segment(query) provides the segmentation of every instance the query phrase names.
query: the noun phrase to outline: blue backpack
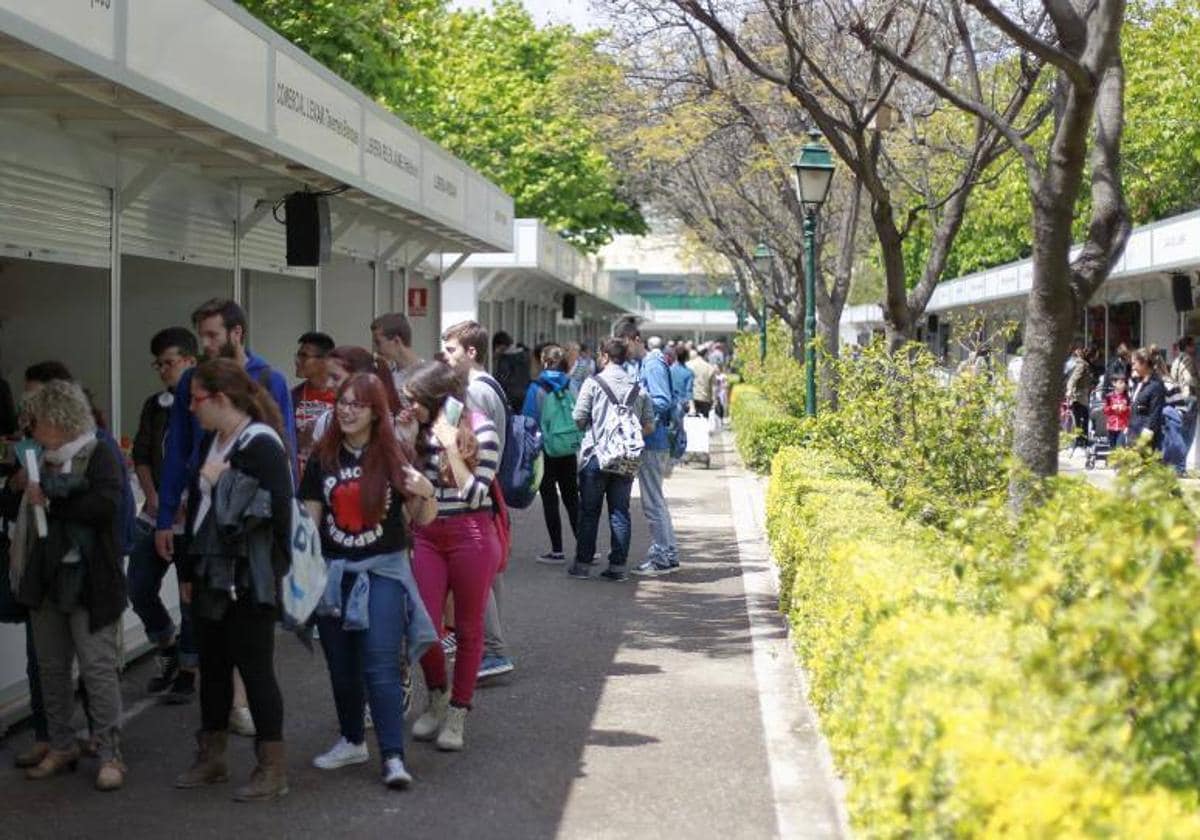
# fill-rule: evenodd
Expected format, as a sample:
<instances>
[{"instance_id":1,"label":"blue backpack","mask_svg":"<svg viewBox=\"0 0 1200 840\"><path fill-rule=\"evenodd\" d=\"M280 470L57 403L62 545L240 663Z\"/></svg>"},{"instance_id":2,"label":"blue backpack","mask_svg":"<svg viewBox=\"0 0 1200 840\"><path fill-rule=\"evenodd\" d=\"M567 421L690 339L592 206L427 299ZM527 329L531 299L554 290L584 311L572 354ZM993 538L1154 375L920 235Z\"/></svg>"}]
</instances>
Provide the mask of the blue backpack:
<instances>
[{"instance_id":1,"label":"blue backpack","mask_svg":"<svg viewBox=\"0 0 1200 840\"><path fill-rule=\"evenodd\" d=\"M526 509L538 495L544 469L542 432L538 421L525 415L511 413L503 389L492 377L480 377L497 393L505 407L506 440L497 477L506 505L511 508Z\"/></svg>"}]
</instances>

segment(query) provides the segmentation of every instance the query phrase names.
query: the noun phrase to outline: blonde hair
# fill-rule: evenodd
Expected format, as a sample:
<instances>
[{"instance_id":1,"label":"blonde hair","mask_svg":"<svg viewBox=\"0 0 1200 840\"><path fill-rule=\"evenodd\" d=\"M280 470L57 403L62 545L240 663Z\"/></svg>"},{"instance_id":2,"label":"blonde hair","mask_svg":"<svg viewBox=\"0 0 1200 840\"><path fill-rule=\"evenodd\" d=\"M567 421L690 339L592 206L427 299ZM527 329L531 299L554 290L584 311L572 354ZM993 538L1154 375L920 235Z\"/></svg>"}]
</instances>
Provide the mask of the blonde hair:
<instances>
[{"instance_id":1,"label":"blonde hair","mask_svg":"<svg viewBox=\"0 0 1200 840\"><path fill-rule=\"evenodd\" d=\"M77 383L61 380L55 380L26 395L24 399L24 410L34 423L44 423L56 428L73 439L96 430L96 425L89 400L81 387Z\"/></svg>"}]
</instances>

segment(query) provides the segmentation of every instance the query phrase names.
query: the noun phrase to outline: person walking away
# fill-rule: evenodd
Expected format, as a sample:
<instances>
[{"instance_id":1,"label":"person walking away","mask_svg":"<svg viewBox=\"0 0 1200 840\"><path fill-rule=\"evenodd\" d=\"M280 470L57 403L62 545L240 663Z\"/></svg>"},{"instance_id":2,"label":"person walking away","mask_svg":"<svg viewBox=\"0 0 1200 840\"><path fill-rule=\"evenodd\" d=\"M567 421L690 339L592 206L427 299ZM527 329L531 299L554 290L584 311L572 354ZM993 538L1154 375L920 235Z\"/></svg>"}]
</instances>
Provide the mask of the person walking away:
<instances>
[{"instance_id":1,"label":"person walking away","mask_svg":"<svg viewBox=\"0 0 1200 840\"><path fill-rule=\"evenodd\" d=\"M1116 377L1113 381L1112 386L1113 390L1103 398L1103 407L1110 448L1125 444L1126 436L1129 426L1131 408L1129 395L1127 391L1127 381L1122 377Z\"/></svg>"},{"instance_id":2,"label":"person walking away","mask_svg":"<svg viewBox=\"0 0 1200 840\"><path fill-rule=\"evenodd\" d=\"M580 508L574 561L567 571L568 577L588 580L595 552L601 511L607 503L611 539L608 568L600 574L600 579L615 582L628 580L627 563L631 545L630 501L634 475L601 470L597 454L597 446L607 427L616 417L620 406L627 406L640 425L642 434L647 435L654 430L654 417L651 403L634 377L625 370L628 351L627 343L621 338L610 338L601 347L601 371L583 384L573 414L577 426L583 431L578 462L578 477L580 489Z\"/></svg>"},{"instance_id":3,"label":"person walking away","mask_svg":"<svg viewBox=\"0 0 1200 840\"><path fill-rule=\"evenodd\" d=\"M578 449L583 436L574 419L575 400L571 392L566 350L556 345L546 345L541 354L542 371L535 382L530 384L521 413L537 421L542 431L544 450L544 474L539 490L548 534L551 545L550 551L539 556L536 561L548 564L561 564L565 562L562 524L559 507L560 493L573 536L577 534L579 507L577 472Z\"/></svg>"},{"instance_id":4,"label":"person walking away","mask_svg":"<svg viewBox=\"0 0 1200 840\"><path fill-rule=\"evenodd\" d=\"M198 660L189 607L180 603L180 620L177 628L160 595L162 581L171 564L157 555L154 540L168 424L178 385L185 372L195 366L198 349L195 337L188 328L176 326L160 330L150 341L152 364L164 388L148 396L142 407L131 453L137 479L146 499L138 518L135 542L128 561L128 585L131 604L142 623L148 640L156 646L158 673L147 685L147 693L160 696L165 704L189 703L195 695L195 678ZM177 517L173 527L177 540L185 540L182 519Z\"/></svg>"},{"instance_id":5,"label":"person walking away","mask_svg":"<svg viewBox=\"0 0 1200 840\"><path fill-rule=\"evenodd\" d=\"M640 368L639 384L652 403L655 422L655 429L645 437L645 449L638 472L642 509L650 529L651 542L645 558L633 571L637 575L656 576L672 573L679 568L678 550L669 507L664 491L664 481L670 465L669 439L668 432L673 401L669 369L661 350L661 339L652 336L644 352L637 324L628 320L618 326L616 335L626 340L634 356L644 353Z\"/></svg>"},{"instance_id":6,"label":"person walking away","mask_svg":"<svg viewBox=\"0 0 1200 840\"><path fill-rule=\"evenodd\" d=\"M679 345L675 350L675 359L670 368L673 396L683 415L686 415L691 407L694 397L694 387L695 375L688 365L692 356L685 346Z\"/></svg>"},{"instance_id":7,"label":"person walking away","mask_svg":"<svg viewBox=\"0 0 1200 840\"><path fill-rule=\"evenodd\" d=\"M332 409L336 392L329 387L327 358L335 348L334 340L323 332L308 332L299 337L295 359L295 375L302 381L291 390L291 399L294 410L297 445L298 474L303 475L308 458L315 444L314 432L318 420Z\"/></svg>"},{"instance_id":8,"label":"person walking away","mask_svg":"<svg viewBox=\"0 0 1200 840\"><path fill-rule=\"evenodd\" d=\"M711 411L714 399L713 380L717 370L699 353L690 358L686 365L693 374L693 406L697 414L708 419Z\"/></svg>"},{"instance_id":9,"label":"person walking away","mask_svg":"<svg viewBox=\"0 0 1200 840\"><path fill-rule=\"evenodd\" d=\"M248 349L247 321L244 311L235 301L215 298L204 303L193 312L192 318L205 359L231 358L244 369L249 377L266 389L274 400L282 420L283 437L290 459L296 451L294 416L288 384L284 376ZM191 379L195 369L185 371L178 384L168 424L167 441L159 492L159 506L155 545L158 556L169 563L185 550L181 545L177 553L174 541L174 526L178 513L184 506L184 490L193 483L201 465L200 445L204 437L203 430L191 410ZM242 701L239 682L238 700L235 704L233 726L238 734L253 736L254 729L250 713Z\"/></svg>"},{"instance_id":10,"label":"person walking away","mask_svg":"<svg viewBox=\"0 0 1200 840\"><path fill-rule=\"evenodd\" d=\"M312 761L318 769L334 769L370 760L365 742L364 683L378 742L384 785L402 790L413 781L404 764L404 689L400 661L403 650L414 665L438 636L424 608L411 567L409 521L418 526L431 522L438 512L432 483L411 465L412 454L395 436L391 409L381 378L371 373L358 373L339 388L335 409L337 421L315 447L298 493L320 530L323 555L329 567L329 584L317 611L320 640L326 657L340 729L339 742Z\"/></svg>"},{"instance_id":11,"label":"person walking away","mask_svg":"<svg viewBox=\"0 0 1200 840\"><path fill-rule=\"evenodd\" d=\"M283 443L283 419L273 398L235 359L219 358L202 363L189 379L191 409L204 432L199 447L203 465L193 475L188 495L188 553L182 557L183 599L191 604L200 654L201 727L197 735L198 749L195 763L175 780L176 788L192 788L228 780L224 757L234 693L234 667L241 673L255 730L257 765L246 784L234 791L236 801L266 801L288 793L283 727L283 701L274 671L274 644L280 580L290 567L292 460Z\"/></svg>"},{"instance_id":12,"label":"person walking away","mask_svg":"<svg viewBox=\"0 0 1200 840\"><path fill-rule=\"evenodd\" d=\"M1093 378L1091 366L1087 361L1085 349L1080 345L1076 350L1076 361L1071 367L1066 386L1067 397L1071 402L1071 409L1076 428L1075 446L1086 449L1088 438L1088 407L1093 384Z\"/></svg>"},{"instance_id":13,"label":"person walking away","mask_svg":"<svg viewBox=\"0 0 1200 840\"><path fill-rule=\"evenodd\" d=\"M121 756L119 730L121 699L117 669L118 625L126 604L125 578L122 569L120 508L122 503L121 472L111 449L98 439L89 401L77 384L54 380L26 396L24 407L32 422L33 435L42 449L39 482L27 481L14 532L10 579L21 603L29 608L51 745L39 763L25 772L29 780L45 779L76 766L80 756L71 721L74 704L73 662L78 659L80 673L88 691L89 709L101 764L94 785L107 792L123 787L126 768Z\"/></svg>"},{"instance_id":14,"label":"person walking away","mask_svg":"<svg viewBox=\"0 0 1200 840\"><path fill-rule=\"evenodd\" d=\"M405 381L416 365L422 361L418 354L412 350L412 328L408 319L403 313L393 312L379 316L371 323L372 339L375 353L383 358L391 373L395 391L402 397Z\"/></svg>"},{"instance_id":15,"label":"person walking away","mask_svg":"<svg viewBox=\"0 0 1200 840\"><path fill-rule=\"evenodd\" d=\"M1183 423L1182 432L1185 446L1190 453L1195 438L1197 419L1197 399L1200 395L1200 376L1197 372L1194 337L1186 335L1180 338L1177 344L1178 354L1172 364L1170 375L1177 387L1183 400L1181 410Z\"/></svg>"},{"instance_id":16,"label":"person walking away","mask_svg":"<svg viewBox=\"0 0 1200 840\"><path fill-rule=\"evenodd\" d=\"M1154 452L1162 448L1163 414L1166 398L1166 389L1161 379L1155 371L1151 352L1146 348L1140 348L1131 354L1132 373L1137 377L1137 385L1130 399L1131 409L1127 438L1130 442L1149 446Z\"/></svg>"},{"instance_id":17,"label":"person walking away","mask_svg":"<svg viewBox=\"0 0 1200 840\"><path fill-rule=\"evenodd\" d=\"M481 413L491 421L497 432L501 462L507 442L508 421L508 406L504 399L505 389L497 379L488 374L486 370L488 335L487 330L475 321L464 321L451 326L442 334L443 352L446 361L467 384L466 405L468 410ZM503 574L502 568L493 577L484 616L484 653L479 678L488 679L510 673L515 669L515 663L509 653L502 626ZM506 557L501 566L506 565Z\"/></svg>"},{"instance_id":18,"label":"person walking away","mask_svg":"<svg viewBox=\"0 0 1200 840\"><path fill-rule=\"evenodd\" d=\"M431 646L420 659L429 693L429 705L413 727L414 740L435 740L440 750L456 751L464 748L465 717L470 709L483 653L483 615L492 579L501 564L501 544L490 490L500 461L498 432L487 416L465 409L457 423L451 423L446 414L447 397L465 401L465 384L448 365L437 361L419 364L407 381L406 393L419 423L417 452L422 471L434 486L438 509L437 517L427 525L414 528L413 568L424 603L435 627L440 627L447 594L453 594L458 639L451 692L447 690L446 657L440 644Z\"/></svg>"}]
</instances>

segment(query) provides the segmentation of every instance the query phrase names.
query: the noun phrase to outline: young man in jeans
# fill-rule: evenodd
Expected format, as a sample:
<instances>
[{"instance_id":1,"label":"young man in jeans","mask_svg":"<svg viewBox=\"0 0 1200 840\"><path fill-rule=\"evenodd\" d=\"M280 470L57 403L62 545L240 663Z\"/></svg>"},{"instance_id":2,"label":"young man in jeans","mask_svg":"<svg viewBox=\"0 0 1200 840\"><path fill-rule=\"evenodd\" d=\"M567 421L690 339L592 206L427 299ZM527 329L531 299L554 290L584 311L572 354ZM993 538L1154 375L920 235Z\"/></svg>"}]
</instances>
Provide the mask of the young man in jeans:
<instances>
[{"instance_id":1,"label":"young man in jeans","mask_svg":"<svg viewBox=\"0 0 1200 840\"><path fill-rule=\"evenodd\" d=\"M467 380L466 407L487 416L497 428L501 460L506 446L508 408L502 396L503 388L498 381L487 373L486 366L489 335L485 328L477 322L468 320L450 326L442 335L443 351L447 363ZM482 680L507 674L515 670L515 664L508 652L501 621L501 603L503 599L503 572L498 572L493 578L485 614L485 649L478 676Z\"/></svg>"},{"instance_id":2,"label":"young man in jeans","mask_svg":"<svg viewBox=\"0 0 1200 840\"><path fill-rule=\"evenodd\" d=\"M626 365L627 371L636 372L640 385L652 404L656 428L645 437L645 446L638 473L643 512L648 522L652 543L643 562L634 569L635 574L647 576L666 575L679 569L678 551L673 525L663 486L664 480L670 467L670 445L668 432L674 399L669 367L661 351L661 339L652 336L648 353L635 322L627 319L617 326L615 335L625 340L629 348L629 358Z\"/></svg>"},{"instance_id":3,"label":"young man in jeans","mask_svg":"<svg viewBox=\"0 0 1200 840\"><path fill-rule=\"evenodd\" d=\"M158 556L154 544L155 523L159 508L159 489L162 477L167 429L177 387L185 372L195 366L198 350L195 336L185 327L170 327L157 333L151 340L152 365L165 388L149 396L143 404L132 450L136 475L146 500L137 522L137 536L129 557L128 580L131 604L143 624L148 639L158 646L157 657L159 672L147 685L147 693L161 695L164 703L180 704L189 702L195 696L195 675L198 664L198 653L193 635L188 605L180 603L180 621L177 629L160 596L161 583L171 564Z\"/></svg>"},{"instance_id":4,"label":"young man in jeans","mask_svg":"<svg viewBox=\"0 0 1200 840\"><path fill-rule=\"evenodd\" d=\"M575 561L567 570L569 577L587 580L595 551L601 509L607 500L611 533L611 546L608 569L599 576L608 581L627 581L626 567L631 539L630 501L633 477L603 472L595 455L596 435L612 405L604 389L592 378L582 384L573 415L577 425L584 431L579 457L580 506ZM623 339L611 338L601 348L601 372L597 375L623 404L638 381L626 372L627 346ZM631 408L642 424L643 435L649 435L654 429L654 418L650 400L640 391Z\"/></svg>"}]
</instances>

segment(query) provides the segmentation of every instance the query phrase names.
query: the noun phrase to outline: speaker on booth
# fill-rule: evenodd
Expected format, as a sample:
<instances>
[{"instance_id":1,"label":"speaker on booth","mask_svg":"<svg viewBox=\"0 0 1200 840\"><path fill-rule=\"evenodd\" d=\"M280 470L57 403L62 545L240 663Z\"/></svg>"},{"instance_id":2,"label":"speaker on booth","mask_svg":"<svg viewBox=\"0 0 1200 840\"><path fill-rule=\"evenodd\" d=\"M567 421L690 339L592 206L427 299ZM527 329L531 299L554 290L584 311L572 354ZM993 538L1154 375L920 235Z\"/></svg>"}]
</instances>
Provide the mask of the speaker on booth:
<instances>
[{"instance_id":1,"label":"speaker on booth","mask_svg":"<svg viewBox=\"0 0 1200 840\"><path fill-rule=\"evenodd\" d=\"M576 296L571 293L564 293L562 303L562 318L565 320L574 320L576 316Z\"/></svg>"},{"instance_id":2,"label":"speaker on booth","mask_svg":"<svg viewBox=\"0 0 1200 840\"><path fill-rule=\"evenodd\" d=\"M294 192L285 197L286 249L287 266L315 267L326 263L330 260L331 228L328 200L325 196L304 192Z\"/></svg>"},{"instance_id":3,"label":"speaker on booth","mask_svg":"<svg viewBox=\"0 0 1200 840\"><path fill-rule=\"evenodd\" d=\"M1186 274L1173 274L1172 279L1172 292L1175 310L1180 313L1191 311L1194 307L1194 303L1190 276Z\"/></svg>"}]
</instances>

